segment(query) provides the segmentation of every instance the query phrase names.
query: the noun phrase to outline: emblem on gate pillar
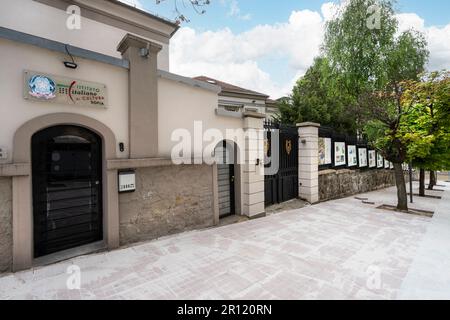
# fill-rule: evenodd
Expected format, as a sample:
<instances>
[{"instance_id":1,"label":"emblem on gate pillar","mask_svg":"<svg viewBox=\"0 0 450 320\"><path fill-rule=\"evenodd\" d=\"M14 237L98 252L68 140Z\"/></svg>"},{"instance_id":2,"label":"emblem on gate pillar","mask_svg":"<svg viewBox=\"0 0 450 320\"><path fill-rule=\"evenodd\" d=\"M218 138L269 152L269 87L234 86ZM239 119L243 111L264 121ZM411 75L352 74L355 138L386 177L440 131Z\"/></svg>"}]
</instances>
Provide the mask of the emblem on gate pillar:
<instances>
[{"instance_id":1,"label":"emblem on gate pillar","mask_svg":"<svg viewBox=\"0 0 450 320\"><path fill-rule=\"evenodd\" d=\"M286 140L285 147L286 147L286 151L287 155L290 155L292 151L292 140Z\"/></svg>"}]
</instances>

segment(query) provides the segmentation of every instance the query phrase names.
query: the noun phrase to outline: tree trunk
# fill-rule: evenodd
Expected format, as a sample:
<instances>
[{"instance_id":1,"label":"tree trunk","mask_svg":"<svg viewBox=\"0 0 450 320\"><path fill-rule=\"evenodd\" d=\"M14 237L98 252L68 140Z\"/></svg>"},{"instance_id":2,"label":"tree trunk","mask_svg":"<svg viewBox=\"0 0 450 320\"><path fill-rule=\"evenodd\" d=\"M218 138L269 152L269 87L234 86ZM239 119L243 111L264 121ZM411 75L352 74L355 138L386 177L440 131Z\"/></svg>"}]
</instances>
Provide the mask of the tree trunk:
<instances>
[{"instance_id":1,"label":"tree trunk","mask_svg":"<svg viewBox=\"0 0 450 320\"><path fill-rule=\"evenodd\" d=\"M438 185L437 184L436 178L436 174L435 171L430 171L430 180L428 188L428 190L433 190L434 186Z\"/></svg>"},{"instance_id":2,"label":"tree trunk","mask_svg":"<svg viewBox=\"0 0 450 320\"><path fill-rule=\"evenodd\" d=\"M397 192L397 196L398 200L397 209L401 211L408 211L408 204L406 187L404 174L403 170L402 165L401 163L394 163L395 178L396 182Z\"/></svg>"},{"instance_id":3,"label":"tree trunk","mask_svg":"<svg viewBox=\"0 0 450 320\"><path fill-rule=\"evenodd\" d=\"M419 189L419 196L424 197L425 197L425 169L420 169Z\"/></svg>"}]
</instances>

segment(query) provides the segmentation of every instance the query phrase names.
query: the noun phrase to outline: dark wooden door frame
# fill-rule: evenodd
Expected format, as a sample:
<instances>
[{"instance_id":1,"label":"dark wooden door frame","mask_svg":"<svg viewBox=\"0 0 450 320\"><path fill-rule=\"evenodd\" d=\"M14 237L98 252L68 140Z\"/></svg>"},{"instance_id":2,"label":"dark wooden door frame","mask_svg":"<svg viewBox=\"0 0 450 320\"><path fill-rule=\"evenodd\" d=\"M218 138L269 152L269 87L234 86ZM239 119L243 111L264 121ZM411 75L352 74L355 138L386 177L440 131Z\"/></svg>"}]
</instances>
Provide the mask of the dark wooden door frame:
<instances>
[{"instance_id":1,"label":"dark wooden door frame","mask_svg":"<svg viewBox=\"0 0 450 320\"><path fill-rule=\"evenodd\" d=\"M39 131L32 136L32 176L34 236L34 258L94 242L103 240L102 159L102 139L92 131L78 126L66 125L58 125ZM72 155L61 163L62 172L55 171L52 161L54 151L62 158L61 152ZM58 183L62 188L50 196L50 185L54 189ZM50 211L57 211L60 217L50 216ZM57 142L64 136L67 142ZM84 186L79 188L75 187L76 183ZM61 206L57 209L53 209L53 207ZM82 232L76 232L81 228ZM80 205L87 202L89 204Z\"/></svg>"}]
</instances>

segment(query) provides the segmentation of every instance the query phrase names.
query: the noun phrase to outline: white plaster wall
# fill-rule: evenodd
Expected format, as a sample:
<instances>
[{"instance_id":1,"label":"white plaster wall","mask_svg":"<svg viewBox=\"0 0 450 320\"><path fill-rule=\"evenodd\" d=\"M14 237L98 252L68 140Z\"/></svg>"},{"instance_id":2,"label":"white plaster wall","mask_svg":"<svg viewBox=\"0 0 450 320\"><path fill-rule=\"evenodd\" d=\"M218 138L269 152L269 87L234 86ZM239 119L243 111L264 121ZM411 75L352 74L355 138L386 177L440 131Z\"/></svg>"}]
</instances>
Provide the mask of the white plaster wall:
<instances>
[{"instance_id":1,"label":"white plaster wall","mask_svg":"<svg viewBox=\"0 0 450 320\"><path fill-rule=\"evenodd\" d=\"M11 162L14 132L28 120L46 114L65 112L81 114L95 119L103 123L113 131L118 142L124 142L128 147L128 70L110 65L83 59L78 59L79 67L75 70L65 68L63 64L64 55L59 53L40 48L7 40L0 39L0 99L0 146L6 147L9 152L9 159L1 162ZM106 109L102 108L67 105L25 100L23 96L23 73L25 69L88 81L103 83L108 87L109 105ZM116 152L118 157L128 157L127 153Z\"/></svg>"},{"instance_id":2,"label":"white plaster wall","mask_svg":"<svg viewBox=\"0 0 450 320\"><path fill-rule=\"evenodd\" d=\"M203 132L208 129L219 129L225 137L226 129L243 129L243 118L237 118L217 116L215 111L218 107L218 95L214 92L195 87L163 78L159 78L158 83L158 95L159 105L158 109L159 115L159 152L162 157L170 156L172 149L178 142L171 141L171 137L174 130L179 129L187 129L194 137L194 121L202 121ZM193 154L202 150L192 145ZM241 150L244 150L243 145Z\"/></svg>"},{"instance_id":3,"label":"white plaster wall","mask_svg":"<svg viewBox=\"0 0 450 320\"><path fill-rule=\"evenodd\" d=\"M50 6L30 0L1 0L2 9L0 11L0 26L52 40L70 44L70 45L112 56L120 58L121 56L117 49L118 44L128 32L93 20L81 17L81 30L67 30L66 23L68 16L66 12ZM163 48L158 55L158 68L164 70L169 71L169 45L161 43L152 39L148 39L154 42L161 44Z\"/></svg>"}]
</instances>

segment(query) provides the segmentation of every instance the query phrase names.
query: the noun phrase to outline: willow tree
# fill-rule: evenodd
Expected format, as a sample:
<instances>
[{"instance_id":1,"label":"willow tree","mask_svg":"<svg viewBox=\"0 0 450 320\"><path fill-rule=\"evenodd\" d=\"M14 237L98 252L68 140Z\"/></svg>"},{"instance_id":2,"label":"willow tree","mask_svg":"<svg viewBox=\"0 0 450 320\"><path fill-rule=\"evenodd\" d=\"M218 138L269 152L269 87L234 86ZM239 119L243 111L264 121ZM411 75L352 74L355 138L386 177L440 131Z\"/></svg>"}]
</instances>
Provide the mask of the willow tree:
<instances>
[{"instance_id":1,"label":"willow tree","mask_svg":"<svg viewBox=\"0 0 450 320\"><path fill-rule=\"evenodd\" d=\"M354 97L358 128L366 132L370 143L379 150L386 159L394 164L398 199L397 210L408 211L408 205L404 174L402 165L407 158L407 145L400 135L399 129L402 118L408 111L401 102L403 92L402 83L407 80L416 80L423 71L428 58L427 43L420 33L409 30L398 35L398 23L395 16L394 1L384 0L349 0L347 4L337 16L327 24L323 52L329 60L342 89Z\"/></svg>"}]
</instances>

